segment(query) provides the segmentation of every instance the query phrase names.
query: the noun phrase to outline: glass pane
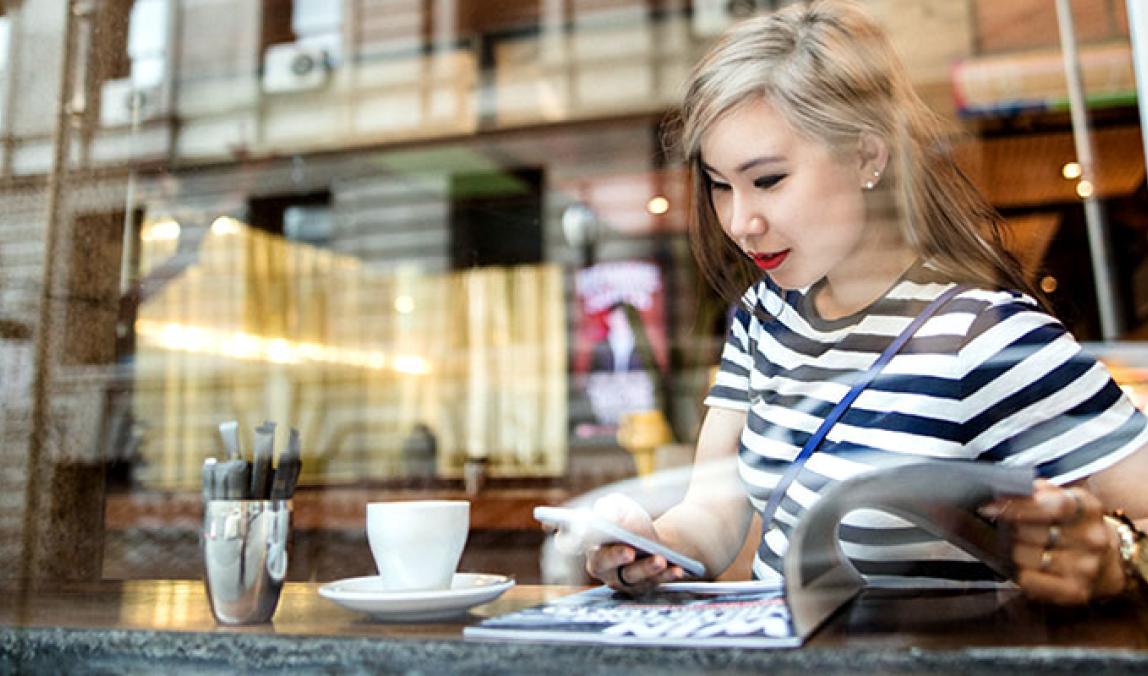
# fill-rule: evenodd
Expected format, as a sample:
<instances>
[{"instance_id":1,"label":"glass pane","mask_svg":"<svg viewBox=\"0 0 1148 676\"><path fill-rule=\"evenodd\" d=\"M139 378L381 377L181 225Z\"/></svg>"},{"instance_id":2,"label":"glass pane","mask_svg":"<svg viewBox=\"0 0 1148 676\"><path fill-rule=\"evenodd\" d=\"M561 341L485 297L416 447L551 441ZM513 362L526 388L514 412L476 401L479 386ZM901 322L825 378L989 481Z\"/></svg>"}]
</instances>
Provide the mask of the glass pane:
<instances>
[{"instance_id":1,"label":"glass pane","mask_svg":"<svg viewBox=\"0 0 1148 676\"><path fill-rule=\"evenodd\" d=\"M275 449L286 449L290 428L299 432L302 470L295 498L291 580L333 580L374 570L363 529L367 501L456 497L472 501L471 533L462 568L515 575L518 582L581 581L580 564L554 552L530 515L533 506L562 503L646 473L688 467L729 321L729 305L703 282L686 240L691 185L687 167L661 139L691 66L734 21L788 2L599 0L482 2L478 0L114 0L98 3L16 3L0 19L0 126L0 434L5 462L0 475L0 569L41 578L199 578L204 463L227 458L219 424L234 420L248 460L261 422L276 421ZM1141 404L1148 399L1148 279L1144 157L1124 2L1079 0L1072 3L1088 123L1074 135L1055 4L1044 0L871 0L865 3L901 51L918 94L953 128L951 142L963 169L1009 222L1013 254L1065 324L1110 363L1118 380ZM1086 198L1096 200L1110 259L1106 277L1094 273ZM1104 342L1096 280L1109 283L1119 331ZM684 490L679 473L649 503L662 510ZM1088 131L1095 163L1081 168L1076 146ZM745 555L728 576L747 576ZM656 492L639 479L625 490Z\"/></svg>"}]
</instances>

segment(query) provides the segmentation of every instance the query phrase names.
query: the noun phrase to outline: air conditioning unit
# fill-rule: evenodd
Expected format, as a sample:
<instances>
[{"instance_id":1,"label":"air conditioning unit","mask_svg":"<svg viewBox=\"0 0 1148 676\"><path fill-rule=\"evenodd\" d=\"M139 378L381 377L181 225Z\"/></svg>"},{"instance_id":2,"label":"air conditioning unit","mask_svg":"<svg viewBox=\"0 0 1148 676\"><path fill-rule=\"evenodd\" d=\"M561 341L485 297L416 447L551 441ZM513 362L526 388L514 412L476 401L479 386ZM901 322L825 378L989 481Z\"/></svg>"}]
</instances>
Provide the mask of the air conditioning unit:
<instances>
[{"instance_id":1,"label":"air conditioning unit","mask_svg":"<svg viewBox=\"0 0 1148 676\"><path fill-rule=\"evenodd\" d=\"M322 47L293 43L271 45L265 52L262 85L263 91L267 93L280 93L305 91L319 89L328 82L332 68L332 60L327 50Z\"/></svg>"},{"instance_id":2,"label":"air conditioning unit","mask_svg":"<svg viewBox=\"0 0 1148 676\"><path fill-rule=\"evenodd\" d=\"M718 35L735 22L761 12L771 10L782 4L776 0L693 0L691 28L695 36L704 38Z\"/></svg>"},{"instance_id":3,"label":"air conditioning unit","mask_svg":"<svg viewBox=\"0 0 1148 676\"><path fill-rule=\"evenodd\" d=\"M100 124L104 127L125 126L159 117L163 112L162 94L159 86L138 87L131 78L104 81L101 87L100 104Z\"/></svg>"}]
</instances>

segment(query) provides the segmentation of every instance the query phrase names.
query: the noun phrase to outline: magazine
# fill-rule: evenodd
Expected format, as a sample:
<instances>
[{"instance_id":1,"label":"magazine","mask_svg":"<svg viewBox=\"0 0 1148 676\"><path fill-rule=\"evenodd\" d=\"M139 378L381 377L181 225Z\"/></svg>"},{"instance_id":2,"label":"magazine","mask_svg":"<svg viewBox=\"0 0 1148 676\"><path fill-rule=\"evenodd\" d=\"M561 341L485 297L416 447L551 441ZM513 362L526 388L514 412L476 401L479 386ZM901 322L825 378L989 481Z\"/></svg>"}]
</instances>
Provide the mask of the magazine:
<instances>
[{"instance_id":1,"label":"magazine","mask_svg":"<svg viewBox=\"0 0 1148 676\"><path fill-rule=\"evenodd\" d=\"M790 647L800 645L801 640L794 630L782 590L779 586L760 583L682 583L664 584L650 595L632 597L603 586L560 598L548 603L483 621L480 625L466 628L463 633L468 637L521 638L567 642L617 643L627 645L694 646L700 644L728 647Z\"/></svg>"},{"instance_id":2,"label":"magazine","mask_svg":"<svg viewBox=\"0 0 1148 676\"><path fill-rule=\"evenodd\" d=\"M867 584L841 551L836 529L845 515L857 509L875 509L899 516L967 551L1005 579L1013 573L1009 542L993 523L977 514L977 508L999 496L1032 494L1033 469L964 461L929 461L869 472L840 482L826 492L802 517L793 532L784 561L784 586L768 583L706 583L688 582L665 584L643 597L632 597L603 586L484 621L463 631L466 637L496 639L702 647L750 647L775 648L799 646L836 611L851 601ZM905 587L908 580L902 577L895 586ZM922 580L921 588L933 586Z\"/></svg>"}]
</instances>

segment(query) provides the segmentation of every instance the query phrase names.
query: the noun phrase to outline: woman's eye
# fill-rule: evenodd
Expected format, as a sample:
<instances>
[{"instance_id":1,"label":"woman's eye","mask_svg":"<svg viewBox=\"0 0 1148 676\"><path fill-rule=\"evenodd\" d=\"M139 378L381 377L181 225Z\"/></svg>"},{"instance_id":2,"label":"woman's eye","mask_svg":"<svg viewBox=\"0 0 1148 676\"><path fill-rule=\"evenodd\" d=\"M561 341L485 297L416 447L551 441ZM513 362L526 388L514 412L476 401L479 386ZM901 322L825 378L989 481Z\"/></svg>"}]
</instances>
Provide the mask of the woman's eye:
<instances>
[{"instance_id":1,"label":"woman's eye","mask_svg":"<svg viewBox=\"0 0 1148 676\"><path fill-rule=\"evenodd\" d=\"M776 185L786 177L785 173L784 174L771 175L760 177L754 181L754 187L761 189L767 189Z\"/></svg>"},{"instance_id":2,"label":"woman's eye","mask_svg":"<svg viewBox=\"0 0 1148 676\"><path fill-rule=\"evenodd\" d=\"M722 192L730 190L730 186L727 184L714 181L710 179L709 183L709 187L711 192Z\"/></svg>"}]
</instances>

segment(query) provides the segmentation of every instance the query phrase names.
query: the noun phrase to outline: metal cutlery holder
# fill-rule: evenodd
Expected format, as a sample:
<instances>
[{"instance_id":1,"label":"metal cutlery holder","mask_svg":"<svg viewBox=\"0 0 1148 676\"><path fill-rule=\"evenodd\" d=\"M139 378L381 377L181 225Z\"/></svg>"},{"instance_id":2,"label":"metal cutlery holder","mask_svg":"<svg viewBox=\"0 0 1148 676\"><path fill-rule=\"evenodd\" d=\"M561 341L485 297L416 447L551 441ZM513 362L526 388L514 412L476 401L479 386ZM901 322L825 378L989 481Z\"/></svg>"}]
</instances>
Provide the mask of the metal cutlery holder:
<instances>
[{"instance_id":1,"label":"metal cutlery holder","mask_svg":"<svg viewBox=\"0 0 1148 676\"><path fill-rule=\"evenodd\" d=\"M205 584L213 615L221 624L253 624L269 622L274 615L287 570L292 504L290 500L208 500L204 508L204 522L201 540L205 571Z\"/></svg>"}]
</instances>

